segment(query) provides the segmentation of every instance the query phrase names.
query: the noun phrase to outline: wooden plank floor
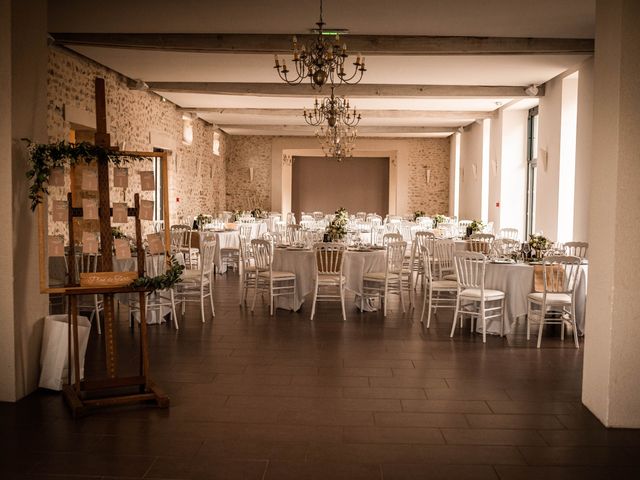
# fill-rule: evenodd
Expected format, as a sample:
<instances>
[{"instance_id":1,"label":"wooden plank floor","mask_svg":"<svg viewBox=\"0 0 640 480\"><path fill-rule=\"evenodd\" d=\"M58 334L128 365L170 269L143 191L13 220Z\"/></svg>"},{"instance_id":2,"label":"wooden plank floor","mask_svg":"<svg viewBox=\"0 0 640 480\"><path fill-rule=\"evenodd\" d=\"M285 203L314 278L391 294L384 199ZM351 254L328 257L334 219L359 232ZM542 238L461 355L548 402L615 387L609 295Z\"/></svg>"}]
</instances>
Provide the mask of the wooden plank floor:
<instances>
[{"instance_id":1,"label":"wooden plank floor","mask_svg":"<svg viewBox=\"0 0 640 480\"><path fill-rule=\"evenodd\" d=\"M262 303L254 314L237 306L237 275L230 273L215 280L216 317L202 325L197 308L189 308L178 333L167 324L150 326L151 367L154 380L171 395L172 407L168 410L140 407L98 413L80 420L72 420L59 394L39 391L15 404L0 404L0 479L95 479L99 478L208 479L350 479L609 479L640 478L640 431L606 430L580 403L582 352L553 334L545 336L540 351L520 333L505 339L490 336L484 346L480 336L461 330L452 341L449 337L451 313L440 314L428 331L419 324L419 312L403 315L394 300L386 319L379 313L360 313L349 307L347 322L342 322L338 304L320 304L315 321L311 322L309 301L298 314L279 310L273 318ZM123 372L136 366L134 338L123 309L118 331ZM92 331L86 370L94 373L100 370L101 339Z\"/></svg>"}]
</instances>

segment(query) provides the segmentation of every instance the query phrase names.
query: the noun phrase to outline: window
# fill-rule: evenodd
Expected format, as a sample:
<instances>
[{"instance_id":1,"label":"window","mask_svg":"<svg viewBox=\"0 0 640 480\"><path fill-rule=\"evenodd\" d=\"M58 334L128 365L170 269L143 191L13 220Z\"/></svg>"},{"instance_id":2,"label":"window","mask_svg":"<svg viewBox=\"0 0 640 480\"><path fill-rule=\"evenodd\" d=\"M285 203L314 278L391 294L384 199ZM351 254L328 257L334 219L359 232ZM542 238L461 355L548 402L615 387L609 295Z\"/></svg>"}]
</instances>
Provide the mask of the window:
<instances>
[{"instance_id":1,"label":"window","mask_svg":"<svg viewBox=\"0 0 640 480\"><path fill-rule=\"evenodd\" d=\"M527 131L527 162L528 166L527 173L527 196L526 219L526 235L534 233L535 223L536 184L537 168L538 136L538 108L537 106L529 110Z\"/></svg>"},{"instance_id":2,"label":"window","mask_svg":"<svg viewBox=\"0 0 640 480\"><path fill-rule=\"evenodd\" d=\"M189 115L185 114L182 118L183 122L183 136L182 140L184 145L191 145L193 141L193 118Z\"/></svg>"}]
</instances>

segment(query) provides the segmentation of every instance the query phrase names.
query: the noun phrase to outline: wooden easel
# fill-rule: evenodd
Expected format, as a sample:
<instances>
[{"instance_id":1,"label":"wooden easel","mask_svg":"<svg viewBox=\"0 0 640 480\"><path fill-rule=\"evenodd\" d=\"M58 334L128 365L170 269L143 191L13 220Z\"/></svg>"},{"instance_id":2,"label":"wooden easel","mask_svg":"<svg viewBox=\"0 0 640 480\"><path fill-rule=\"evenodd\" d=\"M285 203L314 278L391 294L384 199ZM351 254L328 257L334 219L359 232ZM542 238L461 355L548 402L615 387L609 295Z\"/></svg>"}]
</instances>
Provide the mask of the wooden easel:
<instances>
[{"instance_id":1,"label":"wooden easel","mask_svg":"<svg viewBox=\"0 0 640 480\"><path fill-rule=\"evenodd\" d=\"M65 295L69 302L69 320L68 339L70 361L68 383L63 386L63 394L75 417L84 415L93 408L144 402L151 402L162 408L169 407L169 397L152 382L149 376L149 365L146 314L146 290L128 286L78 285L75 278L75 257L73 219L83 215L82 208L73 208L72 194L68 193L68 215L70 249L69 258L70 284L56 291ZM104 327L106 378L80 381L80 366L78 332L78 295L102 295L104 300ZM138 293L140 306L140 362L138 375L125 377L118 376L118 356L114 312L114 295L120 293ZM108 272L104 278L109 281L116 281L124 274L113 271L111 216L109 177L109 162L105 159L96 159L98 172L99 211L101 254L101 272ZM94 144L117 151L117 147L110 147L110 137L106 130L106 108L104 79L95 78L97 128ZM128 217L135 217L138 276L144 276L145 258L139 214L140 206L139 194L135 194L135 206L128 209ZM145 156L145 152L119 152L123 155L130 154ZM149 157L162 156L166 159L166 154L146 152ZM167 218L168 201L165 194L165 218ZM166 184L166 160L163 169L163 176ZM169 233L167 225L165 236Z\"/></svg>"}]
</instances>

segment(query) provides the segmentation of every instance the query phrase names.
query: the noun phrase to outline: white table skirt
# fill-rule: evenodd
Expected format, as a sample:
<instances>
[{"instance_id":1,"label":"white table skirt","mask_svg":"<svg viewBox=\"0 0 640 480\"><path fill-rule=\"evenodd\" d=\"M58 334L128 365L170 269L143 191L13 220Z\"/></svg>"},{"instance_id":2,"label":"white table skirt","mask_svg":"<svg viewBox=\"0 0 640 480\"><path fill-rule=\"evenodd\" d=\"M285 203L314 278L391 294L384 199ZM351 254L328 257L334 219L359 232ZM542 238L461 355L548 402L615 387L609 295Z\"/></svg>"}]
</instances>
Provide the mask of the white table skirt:
<instances>
[{"instance_id":1,"label":"white table skirt","mask_svg":"<svg viewBox=\"0 0 640 480\"><path fill-rule=\"evenodd\" d=\"M510 333L512 324L518 317L527 315L527 297L534 289L534 266L525 264L499 264L487 263L485 277L485 288L499 290L505 292L505 334ZM588 271L587 266L582 266L577 281L575 302L576 306L576 321L579 333L583 334L584 330L586 297L587 275ZM500 320L496 318L488 321L487 328L487 333L500 334ZM480 324L477 331L481 331Z\"/></svg>"},{"instance_id":2,"label":"white table skirt","mask_svg":"<svg viewBox=\"0 0 640 480\"><path fill-rule=\"evenodd\" d=\"M298 310L302 306L305 296L313 292L316 272L315 261L313 251L307 250L297 250L275 249L273 263L273 270L293 272L296 276L296 291L292 302L290 297L279 297L276 304L278 308ZM362 293L363 277L364 273L385 270L385 250L370 252L364 252L346 251L342 273L346 276L346 289L358 295ZM359 302L354 302L355 306L359 307Z\"/></svg>"}]
</instances>

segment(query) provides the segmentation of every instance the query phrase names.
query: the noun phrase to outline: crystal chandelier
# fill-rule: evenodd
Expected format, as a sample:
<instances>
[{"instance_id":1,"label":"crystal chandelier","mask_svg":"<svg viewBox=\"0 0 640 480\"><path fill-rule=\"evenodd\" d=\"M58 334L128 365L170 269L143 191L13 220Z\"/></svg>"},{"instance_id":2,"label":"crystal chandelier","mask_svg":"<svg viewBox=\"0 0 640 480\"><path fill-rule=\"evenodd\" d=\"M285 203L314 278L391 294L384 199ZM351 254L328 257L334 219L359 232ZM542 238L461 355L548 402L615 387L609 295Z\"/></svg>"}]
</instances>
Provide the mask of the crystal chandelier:
<instances>
[{"instance_id":1,"label":"crystal chandelier","mask_svg":"<svg viewBox=\"0 0 640 480\"><path fill-rule=\"evenodd\" d=\"M343 158L352 156L353 150L355 146L355 140L357 135L357 131L355 127L340 124L330 127L321 126L316 133L316 135L320 143L325 156L336 158L339 163Z\"/></svg>"},{"instance_id":2,"label":"crystal chandelier","mask_svg":"<svg viewBox=\"0 0 640 480\"><path fill-rule=\"evenodd\" d=\"M355 107L351 109L348 99L344 97L335 97L334 92L334 88L332 85L331 90L331 96L324 98L320 103L316 97L313 111L304 110L303 115L307 124L314 126L319 126L326 123L330 128L340 124L351 127L357 126L361 118Z\"/></svg>"},{"instance_id":3,"label":"crystal chandelier","mask_svg":"<svg viewBox=\"0 0 640 480\"><path fill-rule=\"evenodd\" d=\"M348 56L346 44L340 45L339 34L335 33L335 39L333 43L326 38L334 33L324 31L323 10L323 2L320 0L320 20L316 24L318 29L314 29L317 36L309 45L299 45L295 34L292 39L293 47L293 60L295 76L289 77L290 70L287 68L285 60L280 61L276 53L274 66L282 80L291 85L299 84L308 77L313 88L321 87L328 82L332 85L349 84L357 84L361 79L365 70L365 59L359 53L354 64L353 73L348 74L344 68L349 68L347 60Z\"/></svg>"}]
</instances>

